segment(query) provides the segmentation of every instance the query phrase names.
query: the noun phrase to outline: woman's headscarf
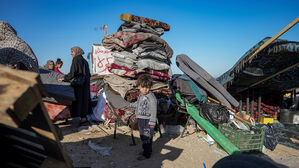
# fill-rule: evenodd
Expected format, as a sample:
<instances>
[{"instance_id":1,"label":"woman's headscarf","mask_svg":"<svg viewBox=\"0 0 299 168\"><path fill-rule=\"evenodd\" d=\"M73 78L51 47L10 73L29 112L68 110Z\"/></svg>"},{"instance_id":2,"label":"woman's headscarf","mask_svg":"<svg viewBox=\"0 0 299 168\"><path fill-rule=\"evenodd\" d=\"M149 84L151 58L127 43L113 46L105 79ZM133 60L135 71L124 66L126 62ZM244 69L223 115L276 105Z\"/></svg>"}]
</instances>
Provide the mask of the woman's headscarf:
<instances>
[{"instance_id":1,"label":"woman's headscarf","mask_svg":"<svg viewBox=\"0 0 299 168\"><path fill-rule=\"evenodd\" d=\"M76 46L72 48L71 47L71 52L72 50L75 54L75 56L82 55L84 54L84 52L80 47Z\"/></svg>"},{"instance_id":2,"label":"woman's headscarf","mask_svg":"<svg viewBox=\"0 0 299 168\"><path fill-rule=\"evenodd\" d=\"M53 63L53 68L54 66L54 61L52 60L48 60L46 64L45 66L44 64L44 68L48 70L51 70L49 69L49 65L52 61Z\"/></svg>"}]
</instances>

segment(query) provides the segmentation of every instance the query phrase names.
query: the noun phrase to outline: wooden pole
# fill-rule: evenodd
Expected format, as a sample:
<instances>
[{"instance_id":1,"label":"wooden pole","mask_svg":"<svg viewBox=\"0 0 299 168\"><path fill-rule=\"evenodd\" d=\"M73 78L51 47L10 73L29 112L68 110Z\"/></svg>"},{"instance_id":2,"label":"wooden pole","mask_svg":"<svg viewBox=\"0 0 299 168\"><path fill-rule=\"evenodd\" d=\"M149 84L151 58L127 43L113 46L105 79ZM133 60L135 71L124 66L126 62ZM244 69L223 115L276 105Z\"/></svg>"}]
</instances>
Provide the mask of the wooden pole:
<instances>
[{"instance_id":1,"label":"wooden pole","mask_svg":"<svg viewBox=\"0 0 299 168\"><path fill-rule=\"evenodd\" d=\"M247 91L246 104L246 113L248 116L249 112L249 90Z\"/></svg>"},{"instance_id":2,"label":"wooden pole","mask_svg":"<svg viewBox=\"0 0 299 168\"><path fill-rule=\"evenodd\" d=\"M260 119L261 107L261 94L259 89L258 94L258 121L257 119L258 123L260 123Z\"/></svg>"},{"instance_id":3,"label":"wooden pole","mask_svg":"<svg viewBox=\"0 0 299 168\"><path fill-rule=\"evenodd\" d=\"M252 89L252 92L251 99L252 97L251 102L251 115L254 119L253 107L254 109L254 89Z\"/></svg>"},{"instance_id":4,"label":"wooden pole","mask_svg":"<svg viewBox=\"0 0 299 168\"><path fill-rule=\"evenodd\" d=\"M254 119L253 107L254 109L254 97L251 101L251 115Z\"/></svg>"},{"instance_id":5,"label":"wooden pole","mask_svg":"<svg viewBox=\"0 0 299 168\"><path fill-rule=\"evenodd\" d=\"M242 94L240 97L239 105L240 109L239 107L239 112L241 112L243 108L242 98Z\"/></svg>"}]
</instances>

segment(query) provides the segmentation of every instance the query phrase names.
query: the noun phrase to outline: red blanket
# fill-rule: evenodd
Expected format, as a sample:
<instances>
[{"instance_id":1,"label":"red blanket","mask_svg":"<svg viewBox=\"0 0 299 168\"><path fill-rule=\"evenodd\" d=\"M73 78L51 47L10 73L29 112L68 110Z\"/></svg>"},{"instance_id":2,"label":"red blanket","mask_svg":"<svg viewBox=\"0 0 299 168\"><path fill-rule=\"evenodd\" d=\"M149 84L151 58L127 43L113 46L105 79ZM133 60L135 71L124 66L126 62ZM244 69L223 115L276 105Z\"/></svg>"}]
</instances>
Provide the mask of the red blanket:
<instances>
[{"instance_id":1,"label":"red blanket","mask_svg":"<svg viewBox=\"0 0 299 168\"><path fill-rule=\"evenodd\" d=\"M163 81L167 81L171 79L170 78L166 73L155 70L132 70L126 67L118 65L114 63L112 63L108 68L109 72L114 73L113 69L114 70L115 69L124 70L122 71L118 71L117 75L122 76L137 78L138 78L138 76L144 73L150 74L151 78Z\"/></svg>"},{"instance_id":2,"label":"red blanket","mask_svg":"<svg viewBox=\"0 0 299 168\"><path fill-rule=\"evenodd\" d=\"M68 107L68 106L63 105L59 105L50 103L44 102L44 104L48 112L49 116L51 120L62 120L66 119L71 118L70 111Z\"/></svg>"},{"instance_id":3,"label":"red blanket","mask_svg":"<svg viewBox=\"0 0 299 168\"><path fill-rule=\"evenodd\" d=\"M268 105L262 102L261 105L261 110L260 115L267 114L274 118L275 115L277 114L280 107L278 106L274 106ZM253 115L255 116L253 116L256 121L257 121L258 117L258 103L256 102L254 102L253 109ZM246 104L242 106L242 111L246 111ZM251 104L249 104L249 114L251 109ZM238 108L234 108L238 111L239 111L239 107L236 107Z\"/></svg>"}]
</instances>

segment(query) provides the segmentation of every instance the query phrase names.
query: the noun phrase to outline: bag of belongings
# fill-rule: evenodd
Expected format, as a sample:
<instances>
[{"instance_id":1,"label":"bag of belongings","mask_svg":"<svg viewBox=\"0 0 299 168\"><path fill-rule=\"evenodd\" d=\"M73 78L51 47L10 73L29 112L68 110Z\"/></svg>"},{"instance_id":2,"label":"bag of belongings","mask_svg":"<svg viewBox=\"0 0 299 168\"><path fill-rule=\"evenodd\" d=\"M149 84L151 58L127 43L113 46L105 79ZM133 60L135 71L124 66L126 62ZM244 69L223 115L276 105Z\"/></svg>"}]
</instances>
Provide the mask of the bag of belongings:
<instances>
[{"instance_id":1,"label":"bag of belongings","mask_svg":"<svg viewBox=\"0 0 299 168\"><path fill-rule=\"evenodd\" d=\"M173 93L179 93L184 101L185 102L192 104L196 107L199 108L200 103L206 103L207 95L207 93L201 88L194 84L194 83L188 76L184 75L176 75L178 74L174 75L170 83L171 87ZM180 106L180 103L176 102L176 103L179 107L179 109L177 110L182 111L180 110L186 111L185 107L184 106Z\"/></svg>"},{"instance_id":2,"label":"bag of belongings","mask_svg":"<svg viewBox=\"0 0 299 168\"><path fill-rule=\"evenodd\" d=\"M216 126L219 124L227 123L229 120L229 111L223 106L219 104L215 103L204 103L206 104L201 104L200 109L199 111L201 116L207 120L212 124Z\"/></svg>"}]
</instances>

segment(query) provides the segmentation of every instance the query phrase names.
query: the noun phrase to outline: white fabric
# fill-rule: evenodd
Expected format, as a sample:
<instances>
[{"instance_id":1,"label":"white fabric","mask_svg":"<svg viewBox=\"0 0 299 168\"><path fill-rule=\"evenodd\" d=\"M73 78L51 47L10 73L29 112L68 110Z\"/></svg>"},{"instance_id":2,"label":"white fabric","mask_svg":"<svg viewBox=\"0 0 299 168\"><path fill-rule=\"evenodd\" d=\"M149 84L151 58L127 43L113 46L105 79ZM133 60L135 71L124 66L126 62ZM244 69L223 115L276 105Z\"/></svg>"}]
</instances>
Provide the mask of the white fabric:
<instances>
[{"instance_id":1,"label":"white fabric","mask_svg":"<svg viewBox=\"0 0 299 168\"><path fill-rule=\"evenodd\" d=\"M93 108L93 115L92 113L89 117L93 120L98 121L105 121L105 116L104 114L106 102L106 96L102 88L102 90L99 91L101 92L100 95L98 97L98 101L96 107Z\"/></svg>"}]
</instances>

